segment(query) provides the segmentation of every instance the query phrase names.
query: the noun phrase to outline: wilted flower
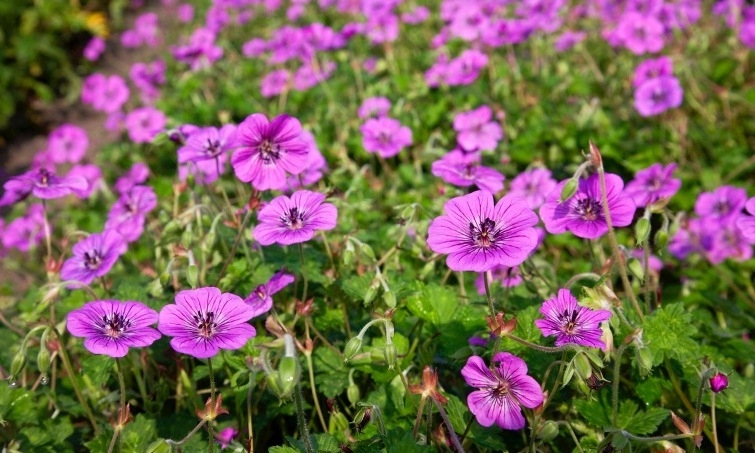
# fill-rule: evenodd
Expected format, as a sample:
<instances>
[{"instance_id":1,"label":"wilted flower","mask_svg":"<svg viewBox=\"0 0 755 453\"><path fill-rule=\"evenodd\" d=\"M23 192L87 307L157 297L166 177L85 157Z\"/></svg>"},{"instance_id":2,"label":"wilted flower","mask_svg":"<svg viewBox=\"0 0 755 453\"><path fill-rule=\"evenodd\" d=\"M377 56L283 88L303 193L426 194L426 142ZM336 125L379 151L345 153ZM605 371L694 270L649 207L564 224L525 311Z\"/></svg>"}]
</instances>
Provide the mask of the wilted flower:
<instances>
[{"instance_id":1,"label":"wilted flower","mask_svg":"<svg viewBox=\"0 0 755 453\"><path fill-rule=\"evenodd\" d=\"M512 430L518 430L525 427L525 420L522 414L521 406L532 409L542 404L544 397L539 384L527 374L527 365L523 360L507 352L499 352L492 358L493 368L488 368L481 357L475 356L470 357L461 372L467 384L480 389L468 394L467 401L470 411L482 426L489 427L495 424L503 429Z\"/></svg>"},{"instance_id":2,"label":"wilted flower","mask_svg":"<svg viewBox=\"0 0 755 453\"><path fill-rule=\"evenodd\" d=\"M562 346L568 344L575 344L588 347L605 348L605 343L600 339L603 333L599 323L609 319L613 314L608 310L592 310L586 307L579 306L577 301L568 289L561 288L558 292L557 296L544 302L539 311L546 318L535 320L535 325L540 329L544 336L556 336L555 346Z\"/></svg>"},{"instance_id":3,"label":"wilted flower","mask_svg":"<svg viewBox=\"0 0 755 453\"><path fill-rule=\"evenodd\" d=\"M158 313L138 301L98 300L87 303L81 308L71 311L67 316L67 329L73 336L85 338L84 344L85 348L94 354L101 354L110 356L115 358L124 357L128 352L129 347L145 347L150 345L161 336L159 332L150 326L158 321Z\"/></svg>"},{"instance_id":4,"label":"wilted flower","mask_svg":"<svg viewBox=\"0 0 755 453\"><path fill-rule=\"evenodd\" d=\"M537 244L537 233L533 227L537 224L537 217L524 201L514 196L506 195L494 205L493 195L486 191L476 191L471 194L451 199L444 204L445 214L433 220L428 230L427 244L433 252L448 254L447 264L451 270L485 272L497 265L516 266L522 263Z\"/></svg>"},{"instance_id":5,"label":"wilted flower","mask_svg":"<svg viewBox=\"0 0 755 453\"><path fill-rule=\"evenodd\" d=\"M306 190L300 190L292 194L290 198L284 195L276 197L260 210L258 216L259 224L254 228L253 235L256 241L263 245L269 245L276 243L283 245L289 245L307 241L313 238L316 230L329 230L335 228L337 220L337 208L332 204L323 202L326 195Z\"/></svg>"},{"instance_id":6,"label":"wilted flower","mask_svg":"<svg viewBox=\"0 0 755 453\"><path fill-rule=\"evenodd\" d=\"M253 317L253 310L239 297L233 294L225 293L214 287L206 287L182 291L175 295L175 304L166 305L159 313L158 329L165 335L173 337L170 342L172 348L178 352L198 358L209 358L217 355L220 349L233 350L243 347L250 338L256 335L256 329L246 322Z\"/></svg>"}]
</instances>

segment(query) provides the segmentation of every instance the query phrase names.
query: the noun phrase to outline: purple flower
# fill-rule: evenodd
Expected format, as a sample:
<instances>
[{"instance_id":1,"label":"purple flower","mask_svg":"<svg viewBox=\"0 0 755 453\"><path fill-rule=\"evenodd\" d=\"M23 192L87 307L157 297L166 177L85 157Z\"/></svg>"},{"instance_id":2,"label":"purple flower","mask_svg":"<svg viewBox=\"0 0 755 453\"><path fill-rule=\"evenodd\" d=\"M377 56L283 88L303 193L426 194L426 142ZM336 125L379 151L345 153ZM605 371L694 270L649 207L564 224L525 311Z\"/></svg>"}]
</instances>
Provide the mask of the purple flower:
<instances>
[{"instance_id":1,"label":"purple flower","mask_svg":"<svg viewBox=\"0 0 755 453\"><path fill-rule=\"evenodd\" d=\"M545 201L548 194L556 187L557 183L551 176L551 171L545 168L533 168L533 169L523 172L516 176L511 182L509 190L510 194L518 196L524 199L530 208L534 210L540 207Z\"/></svg>"},{"instance_id":2,"label":"purple flower","mask_svg":"<svg viewBox=\"0 0 755 453\"><path fill-rule=\"evenodd\" d=\"M287 286L294 282L295 279L293 275L286 273L282 270L272 276L268 282L257 287L244 301L247 304L253 309L253 317L256 317L269 311L272 307L273 302L272 295L280 291Z\"/></svg>"},{"instance_id":3,"label":"purple flower","mask_svg":"<svg viewBox=\"0 0 755 453\"><path fill-rule=\"evenodd\" d=\"M458 149L450 152L432 164L431 170L434 175L441 178L448 183L461 187L469 187L475 184L480 190L485 190L492 193L496 193L503 189L503 182L506 177L494 169L480 165L480 158L479 154L468 154Z\"/></svg>"},{"instance_id":4,"label":"purple flower","mask_svg":"<svg viewBox=\"0 0 755 453\"><path fill-rule=\"evenodd\" d=\"M291 192L304 186L309 186L318 182L328 170L328 165L326 160L318 148L315 138L308 130L302 130L301 139L308 143L307 162L306 169L297 175L290 175L287 180L287 187Z\"/></svg>"},{"instance_id":5,"label":"purple flower","mask_svg":"<svg viewBox=\"0 0 755 453\"><path fill-rule=\"evenodd\" d=\"M292 79L291 73L285 69L278 69L280 70L275 70L266 75L261 81L260 93L265 97L272 97L281 94L288 86Z\"/></svg>"},{"instance_id":6,"label":"purple flower","mask_svg":"<svg viewBox=\"0 0 755 453\"><path fill-rule=\"evenodd\" d=\"M399 19L395 14L387 13L380 13L378 14L370 15L365 25L364 35L374 44L379 44L396 41L399 34Z\"/></svg>"},{"instance_id":7,"label":"purple flower","mask_svg":"<svg viewBox=\"0 0 755 453\"><path fill-rule=\"evenodd\" d=\"M276 243L283 245L289 245L308 241L313 238L316 230L331 230L337 225L337 210L335 206L329 203L323 203L325 195L305 190L301 190L293 193L291 197L282 195L275 198L259 211L258 217L259 223L253 230L253 238L262 245L269 245Z\"/></svg>"},{"instance_id":8,"label":"purple flower","mask_svg":"<svg viewBox=\"0 0 755 453\"><path fill-rule=\"evenodd\" d=\"M722 186L711 192L706 192L699 195L694 208L696 214L700 217L704 217L717 220L721 222L727 222L736 218L741 212L747 202L747 194L744 189L732 186Z\"/></svg>"},{"instance_id":9,"label":"purple flower","mask_svg":"<svg viewBox=\"0 0 755 453\"><path fill-rule=\"evenodd\" d=\"M197 162L207 160L214 161L224 154L234 148L234 143L229 140L236 129L236 125L228 124L219 129L214 127L207 127L194 132L188 137L184 146L178 149L178 163Z\"/></svg>"},{"instance_id":10,"label":"purple flower","mask_svg":"<svg viewBox=\"0 0 755 453\"><path fill-rule=\"evenodd\" d=\"M88 285L96 278L101 277L108 273L120 256L126 252L127 246L120 234L114 230L106 229L103 233L93 233L75 245L72 250L72 256L64 262L60 274L63 280L77 281Z\"/></svg>"},{"instance_id":11,"label":"purple flower","mask_svg":"<svg viewBox=\"0 0 755 453\"><path fill-rule=\"evenodd\" d=\"M741 232L742 236L752 244L755 244L755 196L747 201L745 208L750 215L742 215L737 218L736 224Z\"/></svg>"},{"instance_id":12,"label":"purple flower","mask_svg":"<svg viewBox=\"0 0 755 453\"><path fill-rule=\"evenodd\" d=\"M192 21L194 16L194 8L192 4L187 3L183 3L178 6L176 15L180 23L187 23Z\"/></svg>"},{"instance_id":13,"label":"purple flower","mask_svg":"<svg viewBox=\"0 0 755 453\"><path fill-rule=\"evenodd\" d=\"M149 167L144 163L138 162L133 164L131 168L127 172L117 179L114 186L117 192L121 194L128 192L135 186L142 184L146 181L150 174Z\"/></svg>"},{"instance_id":14,"label":"purple flower","mask_svg":"<svg viewBox=\"0 0 755 453\"><path fill-rule=\"evenodd\" d=\"M629 12L624 14L616 29L617 36L626 48L637 55L659 52L664 47L664 26L658 19L650 15L633 12Z\"/></svg>"},{"instance_id":15,"label":"purple flower","mask_svg":"<svg viewBox=\"0 0 755 453\"><path fill-rule=\"evenodd\" d=\"M182 291L175 295L175 304L166 305L159 313L158 330L164 335L173 337L170 342L171 347L177 352L199 358L210 358L218 354L220 349L235 350L244 346L248 340L256 335L256 329L247 322L253 317L253 310L240 297L230 293L223 293L216 287L206 287Z\"/></svg>"},{"instance_id":16,"label":"purple flower","mask_svg":"<svg viewBox=\"0 0 755 453\"><path fill-rule=\"evenodd\" d=\"M387 115L391 107L391 101L385 97L371 97L364 100L358 110L357 114L360 119L365 119L375 117L382 117Z\"/></svg>"},{"instance_id":17,"label":"purple flower","mask_svg":"<svg viewBox=\"0 0 755 453\"><path fill-rule=\"evenodd\" d=\"M70 170L67 177L81 177L87 182L87 186L85 190L74 189L73 192L78 198L83 199L89 198L93 193L96 190L103 186L102 172L98 166L91 164L86 164L84 165L74 165Z\"/></svg>"},{"instance_id":18,"label":"purple flower","mask_svg":"<svg viewBox=\"0 0 755 453\"><path fill-rule=\"evenodd\" d=\"M89 142L88 137L85 130L72 124L63 124L51 132L48 138L48 145L47 150L51 159L55 163L63 163L67 162L74 163L78 163L85 155Z\"/></svg>"},{"instance_id":19,"label":"purple flower","mask_svg":"<svg viewBox=\"0 0 755 453\"><path fill-rule=\"evenodd\" d=\"M321 62L319 66L309 63L302 65L295 73L293 79L293 86L295 90L304 91L315 86L321 82L331 77L337 65L331 61Z\"/></svg>"},{"instance_id":20,"label":"purple flower","mask_svg":"<svg viewBox=\"0 0 755 453\"><path fill-rule=\"evenodd\" d=\"M232 427L228 427L215 434L215 440L221 445L221 449L225 449L232 441L238 434L238 430Z\"/></svg>"},{"instance_id":21,"label":"purple flower","mask_svg":"<svg viewBox=\"0 0 755 453\"><path fill-rule=\"evenodd\" d=\"M642 62L635 70L635 71L632 83L635 88L637 88L647 81L656 78L664 76L672 76L673 74L672 60L667 56L664 56L652 59L648 59Z\"/></svg>"},{"instance_id":22,"label":"purple flower","mask_svg":"<svg viewBox=\"0 0 755 453\"><path fill-rule=\"evenodd\" d=\"M142 107L134 110L127 115L125 121L125 127L127 128L129 137L134 143L148 143L160 132L164 130L167 120L163 112L152 107Z\"/></svg>"},{"instance_id":23,"label":"purple flower","mask_svg":"<svg viewBox=\"0 0 755 453\"><path fill-rule=\"evenodd\" d=\"M457 141L463 150L469 152L495 149L499 142L503 137L503 132L500 124L492 121L492 110L486 104L473 110L457 114L453 122L453 127L458 132Z\"/></svg>"},{"instance_id":24,"label":"purple flower","mask_svg":"<svg viewBox=\"0 0 755 453\"><path fill-rule=\"evenodd\" d=\"M429 18L430 13L429 9L423 6L415 6L413 9L401 15L401 19L404 23L413 25L418 24L423 22Z\"/></svg>"},{"instance_id":25,"label":"purple flower","mask_svg":"<svg viewBox=\"0 0 755 453\"><path fill-rule=\"evenodd\" d=\"M444 210L446 214L434 219L429 226L427 244L436 253L448 254L447 264L452 270L482 272L490 270L497 265L513 267L522 263L537 244L537 231L533 228L538 222L537 217L524 201L514 196L506 195L494 205L493 195L486 191L477 191L467 195L451 199L445 203Z\"/></svg>"},{"instance_id":26,"label":"purple flower","mask_svg":"<svg viewBox=\"0 0 755 453\"><path fill-rule=\"evenodd\" d=\"M363 135L362 142L366 151L372 153L378 153L381 157L386 158L393 157L406 147L412 144L413 137L411 129L401 124L398 120L387 117L369 118L360 128Z\"/></svg>"},{"instance_id":27,"label":"purple flower","mask_svg":"<svg viewBox=\"0 0 755 453\"><path fill-rule=\"evenodd\" d=\"M544 397L540 386L531 376L527 375L527 365L523 360L507 352L499 352L492 358L493 368L488 368L481 357L477 356L470 357L461 372L467 384L479 388L467 396L467 403L471 413L474 414L479 424L485 427L489 427L495 424L503 429L512 430L519 430L525 427L525 420L522 414L521 406L532 409L542 404Z\"/></svg>"},{"instance_id":28,"label":"purple flower","mask_svg":"<svg viewBox=\"0 0 755 453\"><path fill-rule=\"evenodd\" d=\"M503 287L508 288L514 287L519 285L524 281L519 271L519 267L510 267L502 265L497 265L488 271L489 282L499 282ZM479 273L475 281L475 287L479 295L485 295L486 293L484 278L484 273Z\"/></svg>"},{"instance_id":29,"label":"purple flower","mask_svg":"<svg viewBox=\"0 0 755 453\"><path fill-rule=\"evenodd\" d=\"M577 301L568 289L563 288L558 291L557 296L544 302L539 311L546 318L534 320L536 326L540 329L544 336L556 336L556 347L568 344L599 348L606 348L605 343L601 340L602 332L600 323L609 319L613 314L608 310L592 310L586 307L579 306Z\"/></svg>"},{"instance_id":30,"label":"purple flower","mask_svg":"<svg viewBox=\"0 0 755 453\"><path fill-rule=\"evenodd\" d=\"M475 49L469 49L464 51L456 58L450 61L446 69L445 82L450 86L468 85L474 82L478 77L480 72L488 63L488 56L484 53Z\"/></svg>"},{"instance_id":31,"label":"purple flower","mask_svg":"<svg viewBox=\"0 0 755 453\"><path fill-rule=\"evenodd\" d=\"M554 43L554 47L557 51L562 52L570 49L576 45L584 40L587 36L585 32L565 31L558 37Z\"/></svg>"},{"instance_id":32,"label":"purple flower","mask_svg":"<svg viewBox=\"0 0 755 453\"><path fill-rule=\"evenodd\" d=\"M703 245L706 252L705 257L713 264L718 264L729 258L742 262L747 261L753 256L753 248L751 242L745 237L735 221L723 222L709 218L702 219L703 235L704 240Z\"/></svg>"},{"instance_id":33,"label":"purple flower","mask_svg":"<svg viewBox=\"0 0 755 453\"><path fill-rule=\"evenodd\" d=\"M149 103L158 97L159 93L158 87L166 82L165 72L167 67L163 60L159 59L149 63L137 62L132 65L129 72L130 77L134 84L141 91L141 96L145 103Z\"/></svg>"},{"instance_id":34,"label":"purple flower","mask_svg":"<svg viewBox=\"0 0 755 453\"><path fill-rule=\"evenodd\" d=\"M83 51L83 55L86 59L90 61L97 61L106 48L106 43L103 38L98 36L93 36L90 40L85 47Z\"/></svg>"},{"instance_id":35,"label":"purple flower","mask_svg":"<svg viewBox=\"0 0 755 453\"><path fill-rule=\"evenodd\" d=\"M130 93L125 80L121 77L117 75L106 76L102 74L96 73L85 79L81 96L82 102L90 104L95 110L107 113L114 113L120 110L128 99Z\"/></svg>"},{"instance_id":36,"label":"purple flower","mask_svg":"<svg viewBox=\"0 0 755 453\"><path fill-rule=\"evenodd\" d=\"M192 71L211 66L216 61L220 59L223 55L223 49L215 44L216 35L212 30L205 28L198 28L192 34L187 44L174 47L172 50L174 57L179 61L189 64Z\"/></svg>"},{"instance_id":37,"label":"purple flower","mask_svg":"<svg viewBox=\"0 0 755 453\"><path fill-rule=\"evenodd\" d=\"M30 194L41 199L52 199L64 197L73 193L87 190L89 184L83 177L75 176L58 177L52 171L45 168L34 169L10 179L4 185L5 193L0 201L0 206L10 205L16 203Z\"/></svg>"},{"instance_id":38,"label":"purple flower","mask_svg":"<svg viewBox=\"0 0 755 453\"><path fill-rule=\"evenodd\" d=\"M161 336L159 332L150 326L158 321L158 313L140 302L132 301L104 300L96 300L70 312L67 316L67 329L73 336L85 338L84 345L87 350L94 354L106 355L116 358L125 357L130 347L140 348L149 346Z\"/></svg>"},{"instance_id":39,"label":"purple flower","mask_svg":"<svg viewBox=\"0 0 755 453\"><path fill-rule=\"evenodd\" d=\"M727 388L729 383L728 380L728 376L722 373L718 372L713 376L709 379L710 389L715 393L719 393Z\"/></svg>"},{"instance_id":40,"label":"purple flower","mask_svg":"<svg viewBox=\"0 0 755 453\"><path fill-rule=\"evenodd\" d=\"M658 274L663 268L663 263L661 259L654 255L650 253L648 263L648 270L654 274ZM645 267L644 256L644 249L638 248L631 251L631 256L635 258L639 261L643 268Z\"/></svg>"},{"instance_id":41,"label":"purple flower","mask_svg":"<svg viewBox=\"0 0 755 453\"><path fill-rule=\"evenodd\" d=\"M267 41L261 38L254 38L242 45L242 55L249 58L254 58L262 56L268 50L268 46Z\"/></svg>"},{"instance_id":42,"label":"purple flower","mask_svg":"<svg viewBox=\"0 0 755 453\"><path fill-rule=\"evenodd\" d=\"M124 240L130 243L139 239L143 232L147 214L153 210L157 205L157 198L152 188L148 186L135 186L128 192L122 193L119 199L113 206L108 214L108 218L105 224L105 228L115 230L122 236Z\"/></svg>"},{"instance_id":43,"label":"purple flower","mask_svg":"<svg viewBox=\"0 0 755 453\"><path fill-rule=\"evenodd\" d=\"M301 138L302 128L298 119L284 114L277 117L269 122L266 116L262 114L256 113L247 117L237 128L235 133L229 140L239 147L230 159L236 175L241 181L249 183L257 190L278 189L284 187L286 180L286 172L296 175L303 171L307 163L308 144Z\"/></svg>"},{"instance_id":44,"label":"purple flower","mask_svg":"<svg viewBox=\"0 0 755 453\"><path fill-rule=\"evenodd\" d=\"M638 208L654 204L660 200L666 200L675 194L681 186L681 180L671 177L677 166L674 162L665 166L658 163L637 172L634 179L627 184L624 190L624 195L632 198Z\"/></svg>"},{"instance_id":45,"label":"purple flower","mask_svg":"<svg viewBox=\"0 0 755 453\"><path fill-rule=\"evenodd\" d=\"M561 182L556 187L547 197L539 212L547 231L552 234L559 234L568 231L581 238L594 239L600 237L608 231L604 213L599 178L598 174L594 174L585 179L581 179L576 193L570 198L562 203L559 199L563 188L567 180ZM636 208L632 199L622 195L623 182L618 175L606 174L605 177L607 202L613 226L620 227L629 225L632 221Z\"/></svg>"},{"instance_id":46,"label":"purple flower","mask_svg":"<svg viewBox=\"0 0 755 453\"><path fill-rule=\"evenodd\" d=\"M657 115L670 109L679 107L682 103L683 99L683 90L677 78L670 76L661 76L646 81L635 90L634 99L634 105L639 114L645 117Z\"/></svg>"},{"instance_id":47,"label":"purple flower","mask_svg":"<svg viewBox=\"0 0 755 453\"><path fill-rule=\"evenodd\" d=\"M43 207L40 203L29 206L25 215L17 218L7 224L2 232L1 240L4 248L9 249L14 248L25 253L41 242L44 237L44 226Z\"/></svg>"}]
</instances>

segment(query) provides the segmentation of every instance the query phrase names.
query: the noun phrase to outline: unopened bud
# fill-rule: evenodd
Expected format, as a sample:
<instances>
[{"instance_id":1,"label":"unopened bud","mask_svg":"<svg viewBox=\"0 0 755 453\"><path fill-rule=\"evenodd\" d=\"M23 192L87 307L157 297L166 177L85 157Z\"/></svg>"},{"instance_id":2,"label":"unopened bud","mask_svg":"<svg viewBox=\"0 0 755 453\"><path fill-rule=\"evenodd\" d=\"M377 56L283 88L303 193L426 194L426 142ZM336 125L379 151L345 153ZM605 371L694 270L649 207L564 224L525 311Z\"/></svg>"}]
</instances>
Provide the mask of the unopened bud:
<instances>
[{"instance_id":1,"label":"unopened bud","mask_svg":"<svg viewBox=\"0 0 755 453\"><path fill-rule=\"evenodd\" d=\"M26 350L27 349L23 348L15 354L12 360L11 366L11 370L10 375L11 379L15 379L23 370L26 363Z\"/></svg>"},{"instance_id":2,"label":"unopened bud","mask_svg":"<svg viewBox=\"0 0 755 453\"><path fill-rule=\"evenodd\" d=\"M383 294L382 298L384 303L390 308L395 308L396 306L396 298L395 293L389 290L388 290L383 293Z\"/></svg>"},{"instance_id":3,"label":"unopened bud","mask_svg":"<svg viewBox=\"0 0 755 453\"><path fill-rule=\"evenodd\" d=\"M659 250L663 250L667 246L669 241L669 237L668 232L663 230L660 230L655 233L654 239L655 247Z\"/></svg>"},{"instance_id":4,"label":"unopened bud","mask_svg":"<svg viewBox=\"0 0 755 453\"><path fill-rule=\"evenodd\" d=\"M627 263L627 266L629 270L634 276L640 280L644 280L644 269L642 263L638 259L634 258L630 258Z\"/></svg>"},{"instance_id":5,"label":"unopened bud","mask_svg":"<svg viewBox=\"0 0 755 453\"><path fill-rule=\"evenodd\" d=\"M172 450L172 448L168 442L164 439L159 439L151 443L147 448L147 453L170 453Z\"/></svg>"},{"instance_id":6,"label":"unopened bud","mask_svg":"<svg viewBox=\"0 0 755 453\"><path fill-rule=\"evenodd\" d=\"M215 244L217 238L217 234L214 230L210 230L205 236L202 242L201 246L201 250L205 253L209 253L212 249Z\"/></svg>"},{"instance_id":7,"label":"unopened bud","mask_svg":"<svg viewBox=\"0 0 755 453\"><path fill-rule=\"evenodd\" d=\"M589 159L591 164L596 168L602 168L602 157L600 152L596 145L589 141Z\"/></svg>"},{"instance_id":8,"label":"unopened bud","mask_svg":"<svg viewBox=\"0 0 755 453\"><path fill-rule=\"evenodd\" d=\"M195 264L191 264L187 267L186 274L187 281L192 289L196 289L198 285L198 280L199 272L198 268Z\"/></svg>"},{"instance_id":9,"label":"unopened bud","mask_svg":"<svg viewBox=\"0 0 755 453\"><path fill-rule=\"evenodd\" d=\"M577 375L583 379L588 379L592 374L592 368L586 355L579 353L575 355L573 362Z\"/></svg>"},{"instance_id":10,"label":"unopened bud","mask_svg":"<svg viewBox=\"0 0 755 453\"><path fill-rule=\"evenodd\" d=\"M346 362L350 360L356 356L360 351L362 347L363 342L361 338L357 336L349 340L344 350L344 361Z\"/></svg>"},{"instance_id":11,"label":"unopened bud","mask_svg":"<svg viewBox=\"0 0 755 453\"><path fill-rule=\"evenodd\" d=\"M718 372L709 380L711 391L718 393L728 388L728 375Z\"/></svg>"},{"instance_id":12,"label":"unopened bud","mask_svg":"<svg viewBox=\"0 0 755 453\"><path fill-rule=\"evenodd\" d=\"M342 253L342 260L344 265L348 267L352 265L354 261L355 257L355 248L352 242L346 239L344 251Z\"/></svg>"},{"instance_id":13,"label":"unopened bud","mask_svg":"<svg viewBox=\"0 0 755 453\"><path fill-rule=\"evenodd\" d=\"M394 369L396 362L397 353L397 349L394 343L389 343L385 345L384 352L385 359L388 365L389 369Z\"/></svg>"},{"instance_id":14,"label":"unopened bud","mask_svg":"<svg viewBox=\"0 0 755 453\"><path fill-rule=\"evenodd\" d=\"M549 442L557 437L559 432L558 425L553 421L549 420L544 423L539 431L538 430L537 436L538 440L545 442Z\"/></svg>"},{"instance_id":15,"label":"unopened bud","mask_svg":"<svg viewBox=\"0 0 755 453\"><path fill-rule=\"evenodd\" d=\"M635 226L635 233L636 239L638 244L644 244L647 240L649 236L651 227L650 222L647 218L641 217L637 222Z\"/></svg>"},{"instance_id":16,"label":"unopened bud","mask_svg":"<svg viewBox=\"0 0 755 453\"><path fill-rule=\"evenodd\" d=\"M578 180L574 178L570 178L563 187L560 196L559 202L562 203L568 200L576 193L578 185Z\"/></svg>"},{"instance_id":17,"label":"unopened bud","mask_svg":"<svg viewBox=\"0 0 755 453\"><path fill-rule=\"evenodd\" d=\"M640 368L640 374L645 377L651 370L653 366L652 354L648 348L645 347L637 349L636 356L637 362Z\"/></svg>"},{"instance_id":18,"label":"unopened bud","mask_svg":"<svg viewBox=\"0 0 755 453\"><path fill-rule=\"evenodd\" d=\"M288 396L292 394L295 387L299 380L301 372L298 360L294 357L283 357L280 361L278 369L278 376L281 391L284 396Z\"/></svg>"},{"instance_id":19,"label":"unopened bud","mask_svg":"<svg viewBox=\"0 0 755 453\"><path fill-rule=\"evenodd\" d=\"M352 381L349 385L347 389L347 398L350 404L354 407L360 400L361 396L359 387Z\"/></svg>"},{"instance_id":20,"label":"unopened bud","mask_svg":"<svg viewBox=\"0 0 755 453\"><path fill-rule=\"evenodd\" d=\"M373 301L377 294L379 288L379 284L377 283L373 283L367 290L364 296L364 297L363 301L365 305L369 304Z\"/></svg>"},{"instance_id":21,"label":"unopened bud","mask_svg":"<svg viewBox=\"0 0 755 453\"><path fill-rule=\"evenodd\" d=\"M44 342L40 347L37 358L37 365L39 370L42 375L46 375L50 367L51 363L51 357L49 352Z\"/></svg>"}]
</instances>

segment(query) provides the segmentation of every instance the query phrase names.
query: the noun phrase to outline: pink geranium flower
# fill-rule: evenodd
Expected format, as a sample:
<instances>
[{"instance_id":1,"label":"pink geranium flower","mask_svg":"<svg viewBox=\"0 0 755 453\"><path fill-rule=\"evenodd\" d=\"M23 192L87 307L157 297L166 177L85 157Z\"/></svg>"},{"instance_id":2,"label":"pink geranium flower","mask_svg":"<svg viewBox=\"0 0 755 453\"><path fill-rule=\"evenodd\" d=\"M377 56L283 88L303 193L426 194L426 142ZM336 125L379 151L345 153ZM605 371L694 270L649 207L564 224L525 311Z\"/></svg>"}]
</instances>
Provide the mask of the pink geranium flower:
<instances>
[{"instance_id":1,"label":"pink geranium flower","mask_svg":"<svg viewBox=\"0 0 755 453\"><path fill-rule=\"evenodd\" d=\"M259 224L253 229L253 238L262 245L269 245L276 243L283 245L289 245L308 241L314 237L315 231L333 229L337 223L337 208L332 204L323 202L326 195L306 190L301 190L293 193L291 197L283 195L277 197L260 210L258 216Z\"/></svg>"}]
</instances>

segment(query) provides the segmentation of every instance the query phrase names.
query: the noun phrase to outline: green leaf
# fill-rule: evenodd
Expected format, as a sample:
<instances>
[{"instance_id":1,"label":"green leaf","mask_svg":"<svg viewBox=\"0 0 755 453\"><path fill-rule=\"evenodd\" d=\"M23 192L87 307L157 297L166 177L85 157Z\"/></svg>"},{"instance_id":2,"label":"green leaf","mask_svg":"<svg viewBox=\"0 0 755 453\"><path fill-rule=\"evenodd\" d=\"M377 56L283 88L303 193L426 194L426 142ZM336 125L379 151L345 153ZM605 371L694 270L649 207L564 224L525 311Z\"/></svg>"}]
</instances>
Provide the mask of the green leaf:
<instances>
[{"instance_id":1,"label":"green leaf","mask_svg":"<svg viewBox=\"0 0 755 453\"><path fill-rule=\"evenodd\" d=\"M275 447L270 447L268 450L269 453L298 453L300 452L296 449L288 446L273 446Z\"/></svg>"},{"instance_id":2,"label":"green leaf","mask_svg":"<svg viewBox=\"0 0 755 453\"><path fill-rule=\"evenodd\" d=\"M646 318L644 329L644 342L652 353L654 366L659 365L665 357L674 358L684 362L688 358L693 359L697 357L698 345L691 337L698 331L691 323L691 314L686 312L682 303L674 303L660 308Z\"/></svg>"},{"instance_id":3,"label":"green leaf","mask_svg":"<svg viewBox=\"0 0 755 453\"><path fill-rule=\"evenodd\" d=\"M81 369L91 381L93 385L100 387L104 385L113 374L115 364L113 358L106 355L99 355L87 354L81 363Z\"/></svg>"},{"instance_id":4,"label":"green leaf","mask_svg":"<svg viewBox=\"0 0 755 453\"><path fill-rule=\"evenodd\" d=\"M658 407L650 407L645 411L641 411L633 415L628 421L625 427L626 430L637 435L648 435L654 433L662 421L663 422L669 415L669 410Z\"/></svg>"},{"instance_id":5,"label":"green leaf","mask_svg":"<svg viewBox=\"0 0 755 453\"><path fill-rule=\"evenodd\" d=\"M342 359L334 352L328 348L321 347L314 350L314 358L315 380L317 391L329 398L333 398L341 394L348 386L348 369L344 364Z\"/></svg>"},{"instance_id":6,"label":"green leaf","mask_svg":"<svg viewBox=\"0 0 755 453\"><path fill-rule=\"evenodd\" d=\"M146 451L148 446L157 436L156 423L154 419L149 419L142 414L137 414L134 420L126 426L121 434L122 451L127 452L140 453Z\"/></svg>"},{"instance_id":7,"label":"green leaf","mask_svg":"<svg viewBox=\"0 0 755 453\"><path fill-rule=\"evenodd\" d=\"M440 326L449 323L453 320L454 313L459 305L457 294L455 291L445 286L441 286L432 282L426 286L420 282L415 282L415 292L406 299L407 307L411 313L420 318L431 323L436 326Z\"/></svg>"}]
</instances>

